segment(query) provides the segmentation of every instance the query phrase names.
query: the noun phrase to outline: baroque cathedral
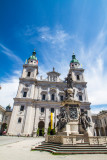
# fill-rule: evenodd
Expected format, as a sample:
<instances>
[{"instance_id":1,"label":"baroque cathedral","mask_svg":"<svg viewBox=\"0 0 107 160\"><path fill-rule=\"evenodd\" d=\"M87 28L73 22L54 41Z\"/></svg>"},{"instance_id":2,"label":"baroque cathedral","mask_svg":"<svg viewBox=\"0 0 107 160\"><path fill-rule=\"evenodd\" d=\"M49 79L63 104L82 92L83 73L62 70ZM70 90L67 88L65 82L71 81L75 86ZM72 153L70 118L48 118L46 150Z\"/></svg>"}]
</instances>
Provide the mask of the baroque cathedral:
<instances>
[{"instance_id":1,"label":"baroque cathedral","mask_svg":"<svg viewBox=\"0 0 107 160\"><path fill-rule=\"evenodd\" d=\"M51 113L53 113L54 128L56 128L58 120L58 116L60 112L60 108L65 97L65 93L64 90L67 86L67 84L65 80L61 80L60 77L60 73L56 72L54 67L52 71L47 73L47 78L38 80L37 78L38 72L38 62L35 50L23 66L23 69L21 77L19 79L19 85L16 97L14 99L14 105L8 130L8 135L17 135L19 134L23 136L27 136L27 135L36 137L37 136L38 128L39 130L39 135L42 135L42 131L44 130L44 133L47 134L51 119ZM80 101L81 103L80 107L81 113L84 112L89 118L90 116L91 123L92 121L90 107L90 102L88 101L87 90L87 82L85 81L84 74L84 69L80 67L80 63L79 62L76 58L75 54L72 55L72 59L70 62L70 70L72 77L73 82L74 96L75 100ZM93 122L91 129L94 136L93 126Z\"/></svg>"}]
</instances>

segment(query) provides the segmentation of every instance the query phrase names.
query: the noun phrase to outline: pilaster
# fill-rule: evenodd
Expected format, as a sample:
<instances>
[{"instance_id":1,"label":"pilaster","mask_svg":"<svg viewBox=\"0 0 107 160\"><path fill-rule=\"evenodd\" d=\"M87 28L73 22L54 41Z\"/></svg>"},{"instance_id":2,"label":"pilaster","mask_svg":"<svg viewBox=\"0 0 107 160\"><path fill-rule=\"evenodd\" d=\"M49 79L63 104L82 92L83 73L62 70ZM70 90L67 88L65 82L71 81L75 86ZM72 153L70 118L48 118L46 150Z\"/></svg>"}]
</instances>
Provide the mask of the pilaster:
<instances>
[{"instance_id":1,"label":"pilaster","mask_svg":"<svg viewBox=\"0 0 107 160\"><path fill-rule=\"evenodd\" d=\"M49 108L46 108L45 117L45 132L46 134L49 126L49 119L50 113L49 115L50 111L49 113Z\"/></svg>"},{"instance_id":2,"label":"pilaster","mask_svg":"<svg viewBox=\"0 0 107 160\"><path fill-rule=\"evenodd\" d=\"M30 125L31 125L32 111L32 106L27 106L26 120L25 120L24 133L22 134L26 135L31 134Z\"/></svg>"}]
</instances>

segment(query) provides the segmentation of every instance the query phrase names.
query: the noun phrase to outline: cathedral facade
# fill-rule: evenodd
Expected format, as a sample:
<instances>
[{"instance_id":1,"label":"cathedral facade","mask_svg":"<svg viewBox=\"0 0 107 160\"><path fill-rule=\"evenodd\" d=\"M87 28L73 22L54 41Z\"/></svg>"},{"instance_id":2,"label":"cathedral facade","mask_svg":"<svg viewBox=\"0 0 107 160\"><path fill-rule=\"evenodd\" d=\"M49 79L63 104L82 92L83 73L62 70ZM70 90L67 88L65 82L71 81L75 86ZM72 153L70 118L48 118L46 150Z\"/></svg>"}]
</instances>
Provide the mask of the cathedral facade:
<instances>
[{"instance_id":1,"label":"cathedral facade","mask_svg":"<svg viewBox=\"0 0 107 160\"><path fill-rule=\"evenodd\" d=\"M44 133L47 134L51 119L51 113L54 113L54 126L56 129L58 119L57 118L60 112L60 108L65 97L65 93L64 90L67 86L66 81L60 79L60 73L56 72L54 67L52 71L47 73L47 78L38 80L37 78L38 72L38 62L35 50L23 66L23 71L21 76L19 79L19 85L16 97L14 99L14 105L8 131L8 135L17 135L19 134L23 136L36 136L38 131L39 131L39 135L42 135L42 131L44 130ZM84 75L84 69L80 67L80 64L75 55L73 53L72 58L70 62L70 71L72 75L74 94L75 101L76 100L81 102L80 109L82 114L82 112L84 112L90 117L91 121L90 102L88 101L87 90L87 82L85 82ZM93 133L93 128L92 131Z\"/></svg>"}]
</instances>

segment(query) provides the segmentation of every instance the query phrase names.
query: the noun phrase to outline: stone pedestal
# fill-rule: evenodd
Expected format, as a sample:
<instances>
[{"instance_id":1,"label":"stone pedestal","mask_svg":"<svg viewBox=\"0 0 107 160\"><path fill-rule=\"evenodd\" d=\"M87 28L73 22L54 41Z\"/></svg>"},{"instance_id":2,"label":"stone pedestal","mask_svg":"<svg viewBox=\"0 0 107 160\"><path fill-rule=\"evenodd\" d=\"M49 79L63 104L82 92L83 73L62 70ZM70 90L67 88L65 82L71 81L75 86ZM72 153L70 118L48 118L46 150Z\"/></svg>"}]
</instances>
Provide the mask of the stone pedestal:
<instances>
[{"instance_id":1,"label":"stone pedestal","mask_svg":"<svg viewBox=\"0 0 107 160\"><path fill-rule=\"evenodd\" d=\"M66 131L64 132L67 132L67 136L72 135L78 135L79 133L78 124L78 120L71 120L66 126Z\"/></svg>"},{"instance_id":2,"label":"stone pedestal","mask_svg":"<svg viewBox=\"0 0 107 160\"><path fill-rule=\"evenodd\" d=\"M88 136L89 137L93 136L92 131L91 133L89 126L86 131Z\"/></svg>"},{"instance_id":3,"label":"stone pedestal","mask_svg":"<svg viewBox=\"0 0 107 160\"><path fill-rule=\"evenodd\" d=\"M37 132L35 131L33 131L33 137L36 137L37 136Z\"/></svg>"}]
</instances>

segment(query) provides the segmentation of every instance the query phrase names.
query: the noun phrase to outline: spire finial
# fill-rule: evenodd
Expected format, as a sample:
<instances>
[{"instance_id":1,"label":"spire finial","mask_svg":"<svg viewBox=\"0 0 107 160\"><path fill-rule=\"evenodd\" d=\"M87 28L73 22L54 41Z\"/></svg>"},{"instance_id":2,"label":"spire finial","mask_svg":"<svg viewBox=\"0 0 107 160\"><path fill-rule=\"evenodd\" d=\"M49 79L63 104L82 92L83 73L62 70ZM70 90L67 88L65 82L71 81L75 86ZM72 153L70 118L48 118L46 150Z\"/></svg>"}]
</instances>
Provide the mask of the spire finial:
<instances>
[{"instance_id":1,"label":"spire finial","mask_svg":"<svg viewBox=\"0 0 107 160\"><path fill-rule=\"evenodd\" d=\"M74 54L74 49L73 51L73 56Z\"/></svg>"},{"instance_id":2,"label":"spire finial","mask_svg":"<svg viewBox=\"0 0 107 160\"><path fill-rule=\"evenodd\" d=\"M33 55L37 54L36 53L36 50L35 52L36 48L34 48Z\"/></svg>"},{"instance_id":3,"label":"spire finial","mask_svg":"<svg viewBox=\"0 0 107 160\"><path fill-rule=\"evenodd\" d=\"M55 69L53 66L53 71L54 73Z\"/></svg>"},{"instance_id":4,"label":"spire finial","mask_svg":"<svg viewBox=\"0 0 107 160\"><path fill-rule=\"evenodd\" d=\"M72 59L75 59L75 55L73 50Z\"/></svg>"}]
</instances>

